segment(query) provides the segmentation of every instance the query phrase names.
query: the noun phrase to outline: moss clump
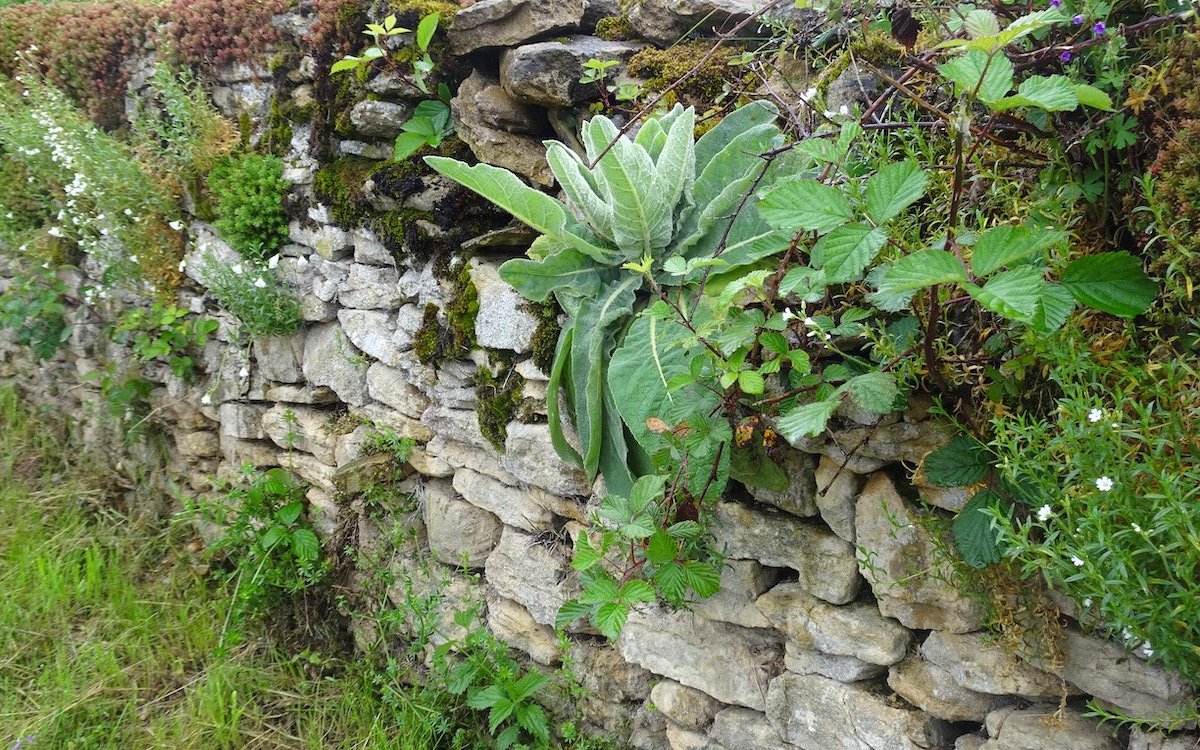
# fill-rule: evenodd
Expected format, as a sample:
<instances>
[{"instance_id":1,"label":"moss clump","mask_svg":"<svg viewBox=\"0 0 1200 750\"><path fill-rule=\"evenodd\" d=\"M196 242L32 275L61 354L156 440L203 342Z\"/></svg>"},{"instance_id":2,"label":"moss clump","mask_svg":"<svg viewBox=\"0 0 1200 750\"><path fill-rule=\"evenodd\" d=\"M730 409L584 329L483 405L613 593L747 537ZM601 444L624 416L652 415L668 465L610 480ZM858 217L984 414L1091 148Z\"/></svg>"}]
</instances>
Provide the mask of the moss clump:
<instances>
[{"instance_id":1,"label":"moss clump","mask_svg":"<svg viewBox=\"0 0 1200 750\"><path fill-rule=\"evenodd\" d=\"M441 361L462 357L476 346L475 323L479 308L478 293L465 266L454 278L454 288L445 309L445 324L441 320L441 312L435 303L426 304L421 325L415 334L413 348L418 360L426 364L435 364Z\"/></svg>"},{"instance_id":2,"label":"moss clump","mask_svg":"<svg viewBox=\"0 0 1200 750\"><path fill-rule=\"evenodd\" d=\"M620 15L602 18L596 23L595 36L608 41L628 41L636 38L636 33L627 16Z\"/></svg>"},{"instance_id":3,"label":"moss clump","mask_svg":"<svg viewBox=\"0 0 1200 750\"><path fill-rule=\"evenodd\" d=\"M511 368L506 369L496 377L486 368L480 367L477 374L476 400L476 411L481 433L497 450L504 451L507 434L507 425L515 419L522 402L524 379Z\"/></svg>"},{"instance_id":4,"label":"moss clump","mask_svg":"<svg viewBox=\"0 0 1200 750\"><path fill-rule=\"evenodd\" d=\"M414 335L413 350L419 361L425 364L432 364L439 359L439 355L442 349L442 327L439 322L439 307L433 303L427 303L423 313L422 323Z\"/></svg>"},{"instance_id":5,"label":"moss clump","mask_svg":"<svg viewBox=\"0 0 1200 750\"><path fill-rule=\"evenodd\" d=\"M702 40L678 45L668 50L647 48L637 53L630 59L628 71L631 75L646 78L648 88L661 91L689 73L711 49L711 44ZM702 103L710 103L723 93L727 83L733 79L728 61L741 51L723 46L693 75L673 89L679 98L690 98Z\"/></svg>"},{"instance_id":6,"label":"moss clump","mask_svg":"<svg viewBox=\"0 0 1200 750\"><path fill-rule=\"evenodd\" d=\"M272 99L268 118L261 138L259 142L259 150L266 154L282 157L286 155L291 143L293 133L291 121L287 115L285 107L280 104L280 97L276 96Z\"/></svg>"},{"instance_id":7,"label":"moss clump","mask_svg":"<svg viewBox=\"0 0 1200 750\"><path fill-rule=\"evenodd\" d=\"M551 300L544 303L527 303L526 309L535 315L539 321L531 340L531 357L534 364L544 373L549 374L552 368L557 345L561 330L558 320L561 310L555 301Z\"/></svg>"},{"instance_id":8,"label":"moss clump","mask_svg":"<svg viewBox=\"0 0 1200 750\"><path fill-rule=\"evenodd\" d=\"M361 226L366 219L370 218L372 210L362 194L362 187L379 163L363 157L353 156L346 156L328 163L315 173L313 186L315 195L319 201L329 206L335 222L347 229Z\"/></svg>"}]
</instances>

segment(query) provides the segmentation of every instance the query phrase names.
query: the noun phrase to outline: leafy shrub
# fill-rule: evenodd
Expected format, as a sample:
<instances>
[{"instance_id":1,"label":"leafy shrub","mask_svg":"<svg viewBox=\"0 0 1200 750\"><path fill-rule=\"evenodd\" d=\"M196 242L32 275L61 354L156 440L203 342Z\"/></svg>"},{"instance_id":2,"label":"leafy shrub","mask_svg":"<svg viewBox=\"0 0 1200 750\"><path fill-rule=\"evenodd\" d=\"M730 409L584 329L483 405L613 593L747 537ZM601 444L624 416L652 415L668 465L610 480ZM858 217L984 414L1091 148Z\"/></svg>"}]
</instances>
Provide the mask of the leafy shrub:
<instances>
[{"instance_id":1,"label":"leafy shrub","mask_svg":"<svg viewBox=\"0 0 1200 750\"><path fill-rule=\"evenodd\" d=\"M207 257L199 273L207 290L223 308L235 316L241 325L240 334L252 338L263 336L288 335L295 332L302 322L302 313L299 300L291 289L282 284L272 270L249 262L230 266Z\"/></svg>"},{"instance_id":2,"label":"leafy shrub","mask_svg":"<svg viewBox=\"0 0 1200 750\"><path fill-rule=\"evenodd\" d=\"M290 184L283 177L283 163L279 158L271 155L244 154L221 161L209 174L207 182L217 199L217 217L215 225L224 239L245 258L260 261L271 255L288 240L287 216L282 205Z\"/></svg>"},{"instance_id":3,"label":"leafy shrub","mask_svg":"<svg viewBox=\"0 0 1200 750\"><path fill-rule=\"evenodd\" d=\"M40 359L50 359L71 334L71 327L67 320L66 286L57 276L55 272L47 268L41 272L33 271L18 275L0 298L0 328L14 330L18 344L26 346Z\"/></svg>"}]
</instances>

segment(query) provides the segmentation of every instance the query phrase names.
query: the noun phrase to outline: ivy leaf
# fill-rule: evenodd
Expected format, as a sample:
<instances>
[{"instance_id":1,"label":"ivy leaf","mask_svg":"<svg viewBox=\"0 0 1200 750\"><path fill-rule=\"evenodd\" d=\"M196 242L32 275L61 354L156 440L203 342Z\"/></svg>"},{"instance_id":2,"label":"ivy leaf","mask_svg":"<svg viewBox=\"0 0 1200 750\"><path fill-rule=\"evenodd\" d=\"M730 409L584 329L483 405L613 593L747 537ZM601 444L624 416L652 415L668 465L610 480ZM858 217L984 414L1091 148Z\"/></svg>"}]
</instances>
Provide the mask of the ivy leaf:
<instances>
[{"instance_id":1,"label":"ivy leaf","mask_svg":"<svg viewBox=\"0 0 1200 750\"><path fill-rule=\"evenodd\" d=\"M576 599L565 601L556 614L555 623L555 628L561 630L578 620L589 615L592 610L592 606L581 602Z\"/></svg>"},{"instance_id":2,"label":"ivy leaf","mask_svg":"<svg viewBox=\"0 0 1200 750\"><path fill-rule=\"evenodd\" d=\"M994 102L1002 98L1011 90L1014 76L1014 69L1012 64L1004 54L996 54L988 63L989 57L984 51L972 50L965 54L938 67L940 73L955 84L956 94L961 96L976 91L979 99L986 103Z\"/></svg>"},{"instance_id":3,"label":"ivy leaf","mask_svg":"<svg viewBox=\"0 0 1200 750\"><path fill-rule=\"evenodd\" d=\"M867 215L877 226L900 214L903 210L921 198L924 194L928 181L927 174L914 160L906 160L884 166L868 183L866 193Z\"/></svg>"},{"instance_id":4,"label":"ivy leaf","mask_svg":"<svg viewBox=\"0 0 1200 750\"><path fill-rule=\"evenodd\" d=\"M1012 320L1027 322L1032 320L1041 297L1043 281L1041 269L1031 266L1025 266L996 274L981 288L973 284L964 285L968 294L986 308Z\"/></svg>"},{"instance_id":5,"label":"ivy leaf","mask_svg":"<svg viewBox=\"0 0 1200 750\"><path fill-rule=\"evenodd\" d=\"M993 518L987 509L1003 504L1003 499L992 491L983 491L974 496L963 508L953 522L952 530L956 547L966 562L974 568L982 568L1000 561L1000 554L997 530L993 527Z\"/></svg>"},{"instance_id":6,"label":"ivy leaf","mask_svg":"<svg viewBox=\"0 0 1200 750\"><path fill-rule=\"evenodd\" d=\"M985 276L1001 268L1040 252L1067 238L1067 232L1042 228L1030 228L1023 225L1000 225L977 234L970 261L973 273L979 276Z\"/></svg>"},{"instance_id":7,"label":"ivy leaf","mask_svg":"<svg viewBox=\"0 0 1200 750\"><path fill-rule=\"evenodd\" d=\"M925 477L930 483L940 487L956 487L974 484L982 480L990 466L989 455L985 447L972 437L961 435L956 437L948 444L932 452L925 458L922 468Z\"/></svg>"},{"instance_id":8,"label":"ivy leaf","mask_svg":"<svg viewBox=\"0 0 1200 750\"><path fill-rule=\"evenodd\" d=\"M864 269L876 257L887 241L887 233L881 228L872 228L864 224L855 223L839 227L821 238L812 249L811 262L814 267L824 270L827 283L838 283L854 281L860 278ZM794 269L789 275L799 269Z\"/></svg>"},{"instance_id":9,"label":"ivy leaf","mask_svg":"<svg viewBox=\"0 0 1200 750\"><path fill-rule=\"evenodd\" d=\"M915 252L897 261L886 273L878 284L879 291L884 294L893 294L899 292L919 289L942 283L965 284L967 280L965 269L955 256L943 250L927 249Z\"/></svg>"},{"instance_id":10,"label":"ivy leaf","mask_svg":"<svg viewBox=\"0 0 1200 750\"><path fill-rule=\"evenodd\" d=\"M990 104L995 111L1004 111L1018 107L1037 107L1050 112L1075 110L1079 104L1079 96L1073 83L1069 78L1059 75L1052 76L1033 76L1022 82L1016 95L1005 97Z\"/></svg>"},{"instance_id":11,"label":"ivy leaf","mask_svg":"<svg viewBox=\"0 0 1200 750\"><path fill-rule=\"evenodd\" d=\"M899 390L894 374L880 371L872 371L852 378L846 383L845 387L856 404L867 411L878 414L890 412L893 408Z\"/></svg>"},{"instance_id":12,"label":"ivy leaf","mask_svg":"<svg viewBox=\"0 0 1200 750\"><path fill-rule=\"evenodd\" d=\"M1122 251L1085 256L1070 263L1062 273L1061 282L1077 300L1091 307L1117 316L1131 318L1146 311L1158 293L1158 285L1145 274L1138 259L1127 252Z\"/></svg>"},{"instance_id":13,"label":"ivy leaf","mask_svg":"<svg viewBox=\"0 0 1200 750\"><path fill-rule=\"evenodd\" d=\"M841 397L832 397L824 400L798 406L778 419L779 430L789 442L794 442L803 437L814 437L823 433L829 420L838 407Z\"/></svg>"},{"instance_id":14,"label":"ivy leaf","mask_svg":"<svg viewBox=\"0 0 1200 750\"><path fill-rule=\"evenodd\" d=\"M602 634L610 640L616 640L628 617L629 608L627 604L611 602L598 608L592 619L593 623Z\"/></svg>"},{"instance_id":15,"label":"ivy leaf","mask_svg":"<svg viewBox=\"0 0 1200 750\"><path fill-rule=\"evenodd\" d=\"M780 183L765 195L758 205L759 213L772 227L793 231L803 229L826 233L850 221L853 213L849 202L840 190L811 179L790 179Z\"/></svg>"}]
</instances>

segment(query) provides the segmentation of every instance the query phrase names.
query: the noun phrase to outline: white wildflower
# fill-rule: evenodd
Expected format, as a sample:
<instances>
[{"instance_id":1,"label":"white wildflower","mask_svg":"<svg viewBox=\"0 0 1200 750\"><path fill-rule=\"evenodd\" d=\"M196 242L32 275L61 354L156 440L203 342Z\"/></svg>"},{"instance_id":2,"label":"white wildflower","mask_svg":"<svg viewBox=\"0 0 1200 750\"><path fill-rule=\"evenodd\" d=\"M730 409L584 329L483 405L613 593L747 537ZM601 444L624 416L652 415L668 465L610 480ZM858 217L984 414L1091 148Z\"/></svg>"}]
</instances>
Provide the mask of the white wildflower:
<instances>
[{"instance_id":1,"label":"white wildflower","mask_svg":"<svg viewBox=\"0 0 1200 750\"><path fill-rule=\"evenodd\" d=\"M62 238L64 236L62 231L59 227L55 226L50 228L47 232L50 236L58 238Z\"/></svg>"},{"instance_id":2,"label":"white wildflower","mask_svg":"<svg viewBox=\"0 0 1200 750\"><path fill-rule=\"evenodd\" d=\"M237 275L241 275L243 272L243 268L240 264L236 264L231 267L232 272Z\"/></svg>"},{"instance_id":3,"label":"white wildflower","mask_svg":"<svg viewBox=\"0 0 1200 750\"><path fill-rule=\"evenodd\" d=\"M169 226L172 230L177 231L181 231L184 226L183 222L178 220L174 220L169 222Z\"/></svg>"},{"instance_id":4,"label":"white wildflower","mask_svg":"<svg viewBox=\"0 0 1200 750\"><path fill-rule=\"evenodd\" d=\"M1072 564L1077 567L1081 567L1085 564L1083 560L1077 556L1072 556L1071 559Z\"/></svg>"},{"instance_id":5,"label":"white wildflower","mask_svg":"<svg viewBox=\"0 0 1200 750\"><path fill-rule=\"evenodd\" d=\"M782 319L785 321L793 320L799 317L792 311L790 307L787 307L781 315Z\"/></svg>"},{"instance_id":6,"label":"white wildflower","mask_svg":"<svg viewBox=\"0 0 1200 750\"><path fill-rule=\"evenodd\" d=\"M1102 476L1095 480L1095 485L1098 490L1102 492L1108 492L1113 488L1114 484L1113 480L1107 476Z\"/></svg>"},{"instance_id":7,"label":"white wildflower","mask_svg":"<svg viewBox=\"0 0 1200 750\"><path fill-rule=\"evenodd\" d=\"M1088 421L1092 423L1097 423L1102 419L1104 415L1102 410L1098 408L1094 408L1089 411L1087 417Z\"/></svg>"},{"instance_id":8,"label":"white wildflower","mask_svg":"<svg viewBox=\"0 0 1200 750\"><path fill-rule=\"evenodd\" d=\"M1131 524L1131 528L1138 534L1143 534L1144 532L1142 528L1138 523L1135 522Z\"/></svg>"},{"instance_id":9,"label":"white wildflower","mask_svg":"<svg viewBox=\"0 0 1200 750\"><path fill-rule=\"evenodd\" d=\"M1053 514L1052 508L1048 503L1039 508L1037 515L1038 521L1044 522L1048 520Z\"/></svg>"},{"instance_id":10,"label":"white wildflower","mask_svg":"<svg viewBox=\"0 0 1200 750\"><path fill-rule=\"evenodd\" d=\"M243 366L239 371L239 377L243 379L249 377L250 373L248 367Z\"/></svg>"},{"instance_id":11,"label":"white wildflower","mask_svg":"<svg viewBox=\"0 0 1200 750\"><path fill-rule=\"evenodd\" d=\"M1083 601L1083 606L1086 608L1091 608L1093 601L1091 597L1086 597Z\"/></svg>"},{"instance_id":12,"label":"white wildflower","mask_svg":"<svg viewBox=\"0 0 1200 750\"><path fill-rule=\"evenodd\" d=\"M280 254L275 254L269 259L267 264L269 269L277 269L280 259Z\"/></svg>"},{"instance_id":13,"label":"white wildflower","mask_svg":"<svg viewBox=\"0 0 1200 750\"><path fill-rule=\"evenodd\" d=\"M139 262L138 256L134 254L132 254L128 256L128 260L132 263L134 264L138 264Z\"/></svg>"},{"instance_id":14,"label":"white wildflower","mask_svg":"<svg viewBox=\"0 0 1200 750\"><path fill-rule=\"evenodd\" d=\"M210 394L204 394L200 400L202 405L211 405L212 401Z\"/></svg>"},{"instance_id":15,"label":"white wildflower","mask_svg":"<svg viewBox=\"0 0 1200 750\"><path fill-rule=\"evenodd\" d=\"M255 280L253 285L257 288L264 288L268 285L261 276Z\"/></svg>"}]
</instances>

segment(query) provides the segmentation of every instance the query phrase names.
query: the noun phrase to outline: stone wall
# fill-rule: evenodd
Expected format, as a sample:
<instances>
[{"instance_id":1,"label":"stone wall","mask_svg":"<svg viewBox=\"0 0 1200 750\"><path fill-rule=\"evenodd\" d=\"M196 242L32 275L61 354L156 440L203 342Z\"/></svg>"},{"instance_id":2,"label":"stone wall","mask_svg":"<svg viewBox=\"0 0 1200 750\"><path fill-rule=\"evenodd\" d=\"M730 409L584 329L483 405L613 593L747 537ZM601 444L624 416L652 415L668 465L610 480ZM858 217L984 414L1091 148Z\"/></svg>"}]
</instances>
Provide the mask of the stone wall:
<instances>
[{"instance_id":1,"label":"stone wall","mask_svg":"<svg viewBox=\"0 0 1200 750\"><path fill-rule=\"evenodd\" d=\"M172 441L166 472L190 494L209 492L211 477L236 471L243 464L287 467L311 486L308 496L322 533L393 574L388 594L398 607L415 592L443 591L440 616L447 631L463 602L482 602L489 628L533 663L551 668L565 657L553 628L557 608L579 590L570 562L571 543L587 516L593 489L581 472L556 457L544 419L546 375L534 362L535 336L543 322L496 274L499 263L522 252L530 236L496 224L448 261L449 273L415 246L398 253L370 229L337 226L311 189L320 160L347 154L386 159L394 136L421 94L379 77L348 116L357 135L317 146L310 123L294 122L286 160L295 213L278 271L302 298L305 326L294 336L237 341L233 323L195 285L180 304L223 321L220 333L203 351L203 379L186 383L165 371L142 374L156 381L151 422ZM587 693L579 707L589 726L633 747L681 750L903 750L913 748L1013 750L1168 750L1195 746L1195 736L1169 738L1099 727L1081 708L1090 695L1136 716L1159 716L1193 699L1188 686L1113 643L1083 632L1069 619L1056 658L1022 660L980 630L980 604L955 589L928 507L958 510L966 499L961 493L911 483L910 474L927 452L947 441L950 431L917 406L872 429L845 413L838 429L785 454L791 487L785 492L756 491L719 504L717 534L728 555L720 593L685 612L648 608L633 613L615 645L580 626L569 634L573 667ZM459 12L450 30L450 47L474 67L452 103L458 133L476 155L551 188L540 139L556 134L569 140L590 92L576 83L587 58L626 59L638 45L589 37L597 18L614 13L603 1L483 0ZM103 407L87 374L122 353L101 335L113 309L79 307L68 349L42 370L8 339L0 338L1 373L90 423L96 442L105 439ZM211 81L214 101L229 114L266 122L274 100L301 104L313 97L313 60L303 59L284 75L268 74L265 67L237 66L218 71ZM418 508L384 515L360 491L379 462L363 451L374 424L418 441L395 493L412 492ZM667 43L705 18L717 23L745 16L747 3L724 0L669 2L642 0L629 19L642 38ZM448 325L448 307L463 283L460 262L478 296L474 352L460 360L422 363L417 340L431 324ZM523 406L504 431L502 450L480 424L479 369L522 380ZM364 198L383 210L435 209L455 188L428 173L401 201L368 192ZM237 261L213 228L198 219L189 225L189 270L207 255ZM278 27L299 38L311 20L296 14L278 19ZM354 633L365 645L377 634L364 619ZM134 461L152 462L150 452L135 446Z\"/></svg>"}]
</instances>

